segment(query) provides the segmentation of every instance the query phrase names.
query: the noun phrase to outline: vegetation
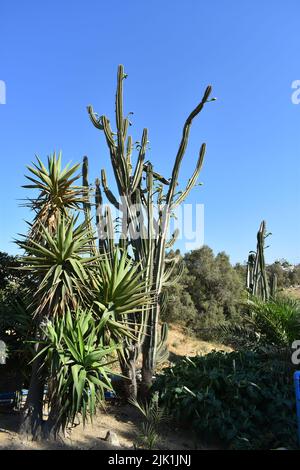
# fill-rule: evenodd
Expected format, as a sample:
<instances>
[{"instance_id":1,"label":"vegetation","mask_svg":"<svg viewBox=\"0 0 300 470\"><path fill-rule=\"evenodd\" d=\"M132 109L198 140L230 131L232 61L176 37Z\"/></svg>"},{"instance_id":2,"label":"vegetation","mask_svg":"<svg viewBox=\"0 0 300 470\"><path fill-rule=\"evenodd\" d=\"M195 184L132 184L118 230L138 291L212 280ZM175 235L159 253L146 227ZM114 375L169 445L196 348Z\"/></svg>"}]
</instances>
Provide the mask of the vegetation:
<instances>
[{"instance_id":1,"label":"vegetation","mask_svg":"<svg viewBox=\"0 0 300 470\"><path fill-rule=\"evenodd\" d=\"M112 132L109 119L103 115L99 117L93 110L92 106L88 106L88 112L94 126L104 132L119 195L114 195L107 183L105 169L101 173L103 190L108 200L118 211L121 230L120 245L128 252L132 252L136 262L140 263L147 288L146 291L154 293L152 305L139 319L141 327L137 339L132 341L126 352L131 369L130 378L132 382L132 389L135 390L135 365L141 349L143 355L142 378L144 389L147 390L151 385L158 358L157 353L160 348L159 341L159 325L160 313L163 302L162 293L163 287L167 284L178 261L177 256L166 258L166 249L172 246L175 242L178 234L174 233L168 242L167 237L170 220L176 207L184 201L197 181L203 162L206 146L202 143L195 169L184 191L178 191L177 187L180 169L188 142L192 122L208 102L212 101L210 97L212 89L209 85L205 91L201 101L189 115L183 127L182 137L174 162L171 178L167 179L154 171L152 162L145 160L148 143L148 130L144 128L141 141L136 146L138 151L137 164L133 165L131 156L134 146L131 136L127 136L130 120L123 113L123 81L127 77L121 64L118 69L116 100L116 132ZM110 216L109 213L100 216L99 220L107 221Z\"/></svg>"},{"instance_id":2,"label":"vegetation","mask_svg":"<svg viewBox=\"0 0 300 470\"><path fill-rule=\"evenodd\" d=\"M225 448L238 449L268 449L280 447L297 448L297 438L296 421L294 413L295 406L292 373L283 373L282 362L274 357L270 358L262 353L248 352L235 352L229 353L213 352L203 357L186 358L170 368L165 369L162 375L157 378L154 389L159 392L160 402L178 421L192 427L197 434L205 439L210 438L214 441L218 438Z\"/></svg>"},{"instance_id":3,"label":"vegetation","mask_svg":"<svg viewBox=\"0 0 300 470\"><path fill-rule=\"evenodd\" d=\"M137 432L136 445L137 448L142 448L151 450L157 448L161 445L163 438L161 432L161 428L162 424L167 422L169 418L164 408L159 405L158 393L154 393L148 402L143 404L136 400L132 400L130 401L137 409L140 413L142 418L142 421Z\"/></svg>"},{"instance_id":4,"label":"vegetation","mask_svg":"<svg viewBox=\"0 0 300 470\"><path fill-rule=\"evenodd\" d=\"M203 164L206 146L202 143L195 168L184 190L178 190L179 176L193 121L211 100L211 86L207 87L200 102L186 119L170 179L158 174L146 156L148 148L148 130L144 128L141 141L134 144L128 132L131 123L123 112L123 83L126 76L122 65L118 67L116 99L116 132L112 131L109 118L96 114L89 105L88 112L93 125L105 134L117 190L115 195L107 181L105 169L101 169L101 181L97 178L94 185L89 184L89 160L84 156L83 163L62 168L62 154L49 156L46 165L38 158L28 169L26 189L32 191L25 203L32 213L28 232L15 242L24 254L16 258L0 252L0 339L7 343L9 355L8 366L19 375L18 388L27 386L29 390L22 416L21 432L32 439L55 438L77 422L92 419L105 397L105 391L112 390L112 363L118 363L126 397L140 412L143 418L137 440L137 447L154 449L160 440L159 426L169 412L180 422L191 422L196 433L217 438L228 448L271 448L279 446L296 448L292 370L290 363L291 345L300 336L300 301L283 296L283 289L300 283L300 266L292 267L285 261L278 261L268 266L265 261L266 223L261 222L257 236L256 251L250 251L247 263L232 266L226 252L214 254L211 248L204 246L183 255L173 250L178 234L177 230L167 239L168 229L176 207L183 202L195 185ZM231 344L237 351L230 353L211 353L204 357L187 358L164 370L152 385L158 365L168 358L168 322L177 322L202 338L215 339ZM114 219L109 206L103 206L103 195L118 213ZM142 358L141 382L137 378L137 363ZM46 422L43 414L46 401L49 413ZM135 149L137 153L136 163L131 157Z\"/></svg>"},{"instance_id":5,"label":"vegetation","mask_svg":"<svg viewBox=\"0 0 300 470\"><path fill-rule=\"evenodd\" d=\"M207 246L200 248L184 255L182 261L184 265L184 269L182 277L173 286L166 288L166 307L163 315L164 321L176 321L187 327L197 335L203 338L214 338L214 328L220 324L235 324L241 322L241 302L246 299L246 295L242 280L229 261L229 257L224 253L220 253L214 256L212 249Z\"/></svg>"},{"instance_id":6,"label":"vegetation","mask_svg":"<svg viewBox=\"0 0 300 470\"><path fill-rule=\"evenodd\" d=\"M107 375L109 371L105 364L111 362L111 354L119 354L119 358L125 357L122 352L126 339L133 337L133 331L127 326L131 315L138 313L148 302L144 286L127 256L114 248L109 258L97 253L94 247L94 237L87 211L88 193L87 188L74 185L79 175L74 175L79 166L61 168L61 156L49 156L47 168L40 160L28 169L36 178L28 177L32 184L25 186L37 190L37 197L28 201L35 215L28 234L16 243L24 250L24 256L20 260L20 270L29 273L31 283L34 288L27 310L36 355L33 361L28 394L21 428L22 432L33 438L52 437L74 423L75 417L82 416L83 421L94 414L98 401L104 398L104 391L111 386ZM45 385L48 389L49 419L43 422L43 410ZM80 211L86 215L84 222L79 222Z\"/></svg>"},{"instance_id":7,"label":"vegetation","mask_svg":"<svg viewBox=\"0 0 300 470\"><path fill-rule=\"evenodd\" d=\"M116 344L109 346L105 344L103 331L106 325L102 322L98 323L93 317L92 311L77 310L72 314L68 309L63 317L56 318L53 322L49 321L42 327L45 339L42 343L44 347L39 353L43 358L43 368L47 370L49 375L47 399L50 412L45 426L54 437L68 425L73 425L76 419L80 415L84 423L95 415L97 406L103 401L105 390L113 390L109 376L111 359L108 358L116 351Z\"/></svg>"}]
</instances>

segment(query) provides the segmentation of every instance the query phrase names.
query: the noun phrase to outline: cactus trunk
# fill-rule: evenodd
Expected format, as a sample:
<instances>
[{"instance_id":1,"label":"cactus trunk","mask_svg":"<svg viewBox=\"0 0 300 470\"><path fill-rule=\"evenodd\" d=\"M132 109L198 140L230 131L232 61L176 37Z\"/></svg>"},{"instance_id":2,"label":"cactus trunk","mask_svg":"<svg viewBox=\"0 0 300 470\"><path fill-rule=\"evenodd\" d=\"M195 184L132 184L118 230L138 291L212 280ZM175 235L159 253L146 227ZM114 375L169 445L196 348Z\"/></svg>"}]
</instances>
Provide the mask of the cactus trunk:
<instances>
[{"instance_id":1,"label":"cactus trunk","mask_svg":"<svg viewBox=\"0 0 300 470\"><path fill-rule=\"evenodd\" d=\"M266 233L266 225L265 221L262 221L259 230L257 234L257 247L256 252L251 252L248 258L247 269L247 282L246 286L249 294L260 298L264 301L268 301L270 297L270 290L266 267L265 260L264 249L265 251L265 240L269 234ZM276 287L274 283L274 292L276 291Z\"/></svg>"}]
</instances>

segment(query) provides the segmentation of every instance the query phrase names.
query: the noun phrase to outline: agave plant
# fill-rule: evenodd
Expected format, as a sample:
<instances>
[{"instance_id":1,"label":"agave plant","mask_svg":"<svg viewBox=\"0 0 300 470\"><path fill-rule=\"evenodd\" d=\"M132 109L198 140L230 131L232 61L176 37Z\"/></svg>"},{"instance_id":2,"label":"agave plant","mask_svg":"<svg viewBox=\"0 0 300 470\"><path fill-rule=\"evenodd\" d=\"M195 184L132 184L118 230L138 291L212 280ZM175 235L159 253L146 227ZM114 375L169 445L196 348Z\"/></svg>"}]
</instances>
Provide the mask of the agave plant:
<instances>
[{"instance_id":1,"label":"agave plant","mask_svg":"<svg viewBox=\"0 0 300 470\"><path fill-rule=\"evenodd\" d=\"M97 404L104 400L105 390L112 390L111 380L109 376L110 370L109 364L114 360L110 357L117 351L118 345L107 346L103 345L103 325L95 321L92 315L92 311L78 309L72 314L68 308L64 316L58 317L52 321L48 321L43 328L45 339L43 343L44 347L38 354L43 357L42 366L48 370L49 381L48 383L49 417L44 427L45 435L55 434L61 430L65 430L66 426L74 424L75 420L81 417L84 425L88 418L92 418L96 412Z\"/></svg>"},{"instance_id":2,"label":"agave plant","mask_svg":"<svg viewBox=\"0 0 300 470\"><path fill-rule=\"evenodd\" d=\"M91 293L91 286L96 285L93 269L98 261L95 257L88 256L90 245L90 233L85 222L76 227L76 219L59 215L56 232L52 234L50 230L40 223L40 241L27 238L23 241L17 241L18 245L25 250L26 256L20 259L23 264L22 270L30 271L35 278L39 280L39 284L34 296L36 303L36 309L35 314L48 317L64 313L66 307L76 308L80 304L87 302Z\"/></svg>"}]
</instances>

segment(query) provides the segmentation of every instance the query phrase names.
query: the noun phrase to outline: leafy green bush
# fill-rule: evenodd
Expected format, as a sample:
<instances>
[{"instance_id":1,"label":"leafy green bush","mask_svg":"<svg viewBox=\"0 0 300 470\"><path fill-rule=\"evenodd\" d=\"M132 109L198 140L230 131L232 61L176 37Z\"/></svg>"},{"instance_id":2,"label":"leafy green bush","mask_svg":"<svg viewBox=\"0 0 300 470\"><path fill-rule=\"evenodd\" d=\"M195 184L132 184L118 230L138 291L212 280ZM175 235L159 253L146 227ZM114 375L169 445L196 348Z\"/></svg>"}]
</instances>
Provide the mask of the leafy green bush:
<instances>
[{"instance_id":1,"label":"leafy green bush","mask_svg":"<svg viewBox=\"0 0 300 470\"><path fill-rule=\"evenodd\" d=\"M219 253L215 256L211 248L204 246L202 248L186 253L182 259L184 267L183 275L176 282L177 271L174 272L175 283L165 289L167 301L163 317L163 321L180 323L189 328L200 338L211 340L218 339L213 328L220 324L237 324L242 322L241 302L245 299L245 290L243 286L244 281L231 265L228 256L224 253Z\"/></svg>"},{"instance_id":2,"label":"leafy green bush","mask_svg":"<svg viewBox=\"0 0 300 470\"><path fill-rule=\"evenodd\" d=\"M296 448L296 418L292 377L292 370L288 374L282 372L282 365L279 360L270 359L265 355L252 352L213 352L205 356L193 358L186 358L172 367L165 369L162 375L158 376L153 389L159 392L160 402L178 421L188 423L199 434L223 442L226 447L234 449L269 449L281 446L292 448Z\"/></svg>"}]
</instances>

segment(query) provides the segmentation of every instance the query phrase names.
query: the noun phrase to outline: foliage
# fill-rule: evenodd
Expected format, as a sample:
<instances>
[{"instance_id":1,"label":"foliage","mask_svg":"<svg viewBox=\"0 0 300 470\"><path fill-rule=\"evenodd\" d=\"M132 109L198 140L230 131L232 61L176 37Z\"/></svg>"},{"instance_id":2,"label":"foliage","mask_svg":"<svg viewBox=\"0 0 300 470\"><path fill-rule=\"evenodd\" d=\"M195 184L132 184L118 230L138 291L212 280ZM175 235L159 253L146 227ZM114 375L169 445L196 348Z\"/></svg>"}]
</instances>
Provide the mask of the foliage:
<instances>
[{"instance_id":1,"label":"foliage","mask_svg":"<svg viewBox=\"0 0 300 470\"><path fill-rule=\"evenodd\" d=\"M295 406L291 371L287 374L282 373L282 365L278 359L253 352L213 352L203 357L186 358L172 367L165 369L162 375L158 377L153 389L159 392L160 402L179 422L189 424L199 435L209 436L215 440L220 439L226 447L237 449L267 449L283 446L289 448L296 448L296 440L297 436Z\"/></svg>"},{"instance_id":2,"label":"foliage","mask_svg":"<svg viewBox=\"0 0 300 470\"><path fill-rule=\"evenodd\" d=\"M75 227L76 219L59 216L57 222L57 230L52 234L44 225L40 224L39 241L32 239L17 242L20 247L24 249L26 255L21 258L23 264L22 269L29 271L39 284L34 294L35 310L35 315L53 316L64 312L68 305L75 309L78 304L88 300L90 291L88 284L93 285L93 269L95 265L95 258L88 256L90 248L90 234L85 222Z\"/></svg>"},{"instance_id":3,"label":"foliage","mask_svg":"<svg viewBox=\"0 0 300 470\"><path fill-rule=\"evenodd\" d=\"M137 433L137 437L136 441L137 447L148 449L153 449L157 448L158 443L162 438L160 432L160 427L164 422L168 421L169 417L166 412L164 408L159 406L158 398L158 394L155 392L149 400L149 401L144 404L136 400L129 400L131 404L135 406L141 414L143 420L139 427L139 432Z\"/></svg>"},{"instance_id":4,"label":"foliage","mask_svg":"<svg viewBox=\"0 0 300 470\"><path fill-rule=\"evenodd\" d=\"M253 322L255 331L261 335L261 340L268 344L278 347L291 347L293 341L299 339L300 335L300 301L282 296L271 300L264 302L256 298L249 300L248 304L251 314L251 322Z\"/></svg>"},{"instance_id":5,"label":"foliage","mask_svg":"<svg viewBox=\"0 0 300 470\"><path fill-rule=\"evenodd\" d=\"M111 338L116 342L123 342L123 348L119 350L121 361L126 358L128 344L136 341L140 332L140 324L141 320L137 322L136 319L141 316L143 310L147 308L151 301L151 296L146 292L144 279L139 265L129 258L126 252L116 247L112 253L102 255L98 268L97 286L94 292L94 300L92 307L95 316L103 327L107 337Z\"/></svg>"},{"instance_id":6,"label":"foliage","mask_svg":"<svg viewBox=\"0 0 300 470\"><path fill-rule=\"evenodd\" d=\"M167 303L165 312L163 317L165 321L178 321L192 330L199 336L212 338L213 328L221 323L229 323L234 324L242 322L240 304L245 298L245 292L243 288L243 283L241 279L229 262L229 257L223 252L214 256L212 249L207 246L200 248L184 255L183 260L185 267L184 272L180 281L175 283L173 287L167 288Z\"/></svg>"},{"instance_id":7,"label":"foliage","mask_svg":"<svg viewBox=\"0 0 300 470\"><path fill-rule=\"evenodd\" d=\"M26 280L22 274L15 269L20 266L20 261L18 257L9 255L4 252L0 252L0 292L4 289L12 287L12 289L14 285L24 284Z\"/></svg>"},{"instance_id":8,"label":"foliage","mask_svg":"<svg viewBox=\"0 0 300 470\"><path fill-rule=\"evenodd\" d=\"M34 437L55 435L69 423L73 423L76 416L81 413L84 421L87 415L94 415L96 405L103 397L104 387L111 387L106 375L110 369L102 362L107 355L124 347L124 337L134 335L119 317L133 314L141 308L140 302L145 302L145 296L139 295L138 279L130 278L131 265L120 256L119 272L112 270L109 262L96 251L89 210L88 185L81 187L73 185L79 176L73 176L79 165L61 170L61 157L54 154L48 161L48 170L38 158L38 165L29 168L36 178L28 177L33 184L25 186L38 191L36 199L30 199L28 204L36 214L28 234L23 241L16 242L26 252L21 259L21 269L29 273L36 286L30 306L34 329L36 357L32 364L31 377L22 426L22 431ZM50 415L45 423L42 418L43 394L46 377L49 383L50 405ZM83 223L78 223L80 204L84 210L85 219ZM119 253L115 255L113 245L110 255L117 264ZM47 339L47 358L42 357L46 352L42 347ZM83 320L85 310L89 312L86 324ZM96 376L100 371L104 378L101 382ZM136 280L134 298L130 297ZM113 298L107 298L106 293L113 294ZM118 318L111 318L115 312Z\"/></svg>"},{"instance_id":9,"label":"foliage","mask_svg":"<svg viewBox=\"0 0 300 470\"><path fill-rule=\"evenodd\" d=\"M300 285L300 265L292 266L287 261L283 260L278 260L273 263L267 266L267 271L270 278L275 275L277 278L278 288L282 289L294 286Z\"/></svg>"},{"instance_id":10,"label":"foliage","mask_svg":"<svg viewBox=\"0 0 300 470\"><path fill-rule=\"evenodd\" d=\"M27 167L31 175L26 177L31 183L22 187L38 191L38 196L34 199L29 199L25 205L29 207L36 213L31 227L30 238L37 240L41 234L40 229L40 223L47 227L49 231L56 230L56 225L58 218L62 215L67 216L69 211L74 210L76 211L80 209L81 204L85 202L87 198L87 194L82 187L74 185L75 181L79 178L79 175L75 175L76 171L80 169L80 164L72 166L68 165L62 170L61 163L62 156L60 152L57 157L55 153L48 157L47 167L45 167L41 160L37 157L37 162Z\"/></svg>"},{"instance_id":11,"label":"foliage","mask_svg":"<svg viewBox=\"0 0 300 470\"><path fill-rule=\"evenodd\" d=\"M43 365L48 371L49 386L48 393L50 411L49 420L55 420L54 430L58 432L61 426L64 430L67 425L73 425L76 417L80 414L84 424L88 418L95 414L97 404L104 400L104 390L112 390L111 381L109 377L110 369L109 365L112 360L110 356L114 354L117 349L117 345L104 346L103 341L103 324L97 322L93 319L92 312L78 309L72 316L70 309L66 311L64 316L59 317L52 321L47 321L43 328L45 339L43 343L44 347L39 355L43 357Z\"/></svg>"}]
</instances>

